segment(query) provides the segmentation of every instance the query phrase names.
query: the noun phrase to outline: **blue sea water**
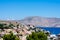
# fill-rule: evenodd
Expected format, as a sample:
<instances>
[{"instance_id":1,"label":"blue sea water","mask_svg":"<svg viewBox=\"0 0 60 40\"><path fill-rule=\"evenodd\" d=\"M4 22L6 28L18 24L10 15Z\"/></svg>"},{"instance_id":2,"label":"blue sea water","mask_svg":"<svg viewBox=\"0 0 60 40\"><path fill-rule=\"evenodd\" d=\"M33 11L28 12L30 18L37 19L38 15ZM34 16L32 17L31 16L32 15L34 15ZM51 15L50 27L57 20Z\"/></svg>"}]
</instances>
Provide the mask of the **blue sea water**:
<instances>
[{"instance_id":1,"label":"blue sea water","mask_svg":"<svg viewBox=\"0 0 60 40\"><path fill-rule=\"evenodd\" d=\"M47 31L50 31L52 35L53 34L59 34L60 32L60 27L38 27Z\"/></svg>"}]
</instances>

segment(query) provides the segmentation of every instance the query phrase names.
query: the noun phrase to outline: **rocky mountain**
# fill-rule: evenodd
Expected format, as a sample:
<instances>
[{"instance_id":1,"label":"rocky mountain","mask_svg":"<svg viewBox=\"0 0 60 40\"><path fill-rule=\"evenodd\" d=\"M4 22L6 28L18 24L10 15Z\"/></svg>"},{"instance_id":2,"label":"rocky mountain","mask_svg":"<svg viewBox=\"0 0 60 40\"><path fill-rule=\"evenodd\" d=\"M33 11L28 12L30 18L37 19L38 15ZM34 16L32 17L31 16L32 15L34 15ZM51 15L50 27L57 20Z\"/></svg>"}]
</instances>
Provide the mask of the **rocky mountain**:
<instances>
[{"instance_id":1,"label":"rocky mountain","mask_svg":"<svg viewBox=\"0 0 60 40\"><path fill-rule=\"evenodd\" d=\"M23 23L27 25L30 24L31 25L44 27L60 27L60 18L51 18L43 17L36 16L32 17L28 17L24 19L18 21L18 22Z\"/></svg>"},{"instance_id":2,"label":"rocky mountain","mask_svg":"<svg viewBox=\"0 0 60 40\"><path fill-rule=\"evenodd\" d=\"M44 17L34 16L32 17L28 17L21 20L0 20L0 23L4 23L9 24L11 23L15 25L20 24L31 25L44 27L60 27L60 18L50 18Z\"/></svg>"}]
</instances>

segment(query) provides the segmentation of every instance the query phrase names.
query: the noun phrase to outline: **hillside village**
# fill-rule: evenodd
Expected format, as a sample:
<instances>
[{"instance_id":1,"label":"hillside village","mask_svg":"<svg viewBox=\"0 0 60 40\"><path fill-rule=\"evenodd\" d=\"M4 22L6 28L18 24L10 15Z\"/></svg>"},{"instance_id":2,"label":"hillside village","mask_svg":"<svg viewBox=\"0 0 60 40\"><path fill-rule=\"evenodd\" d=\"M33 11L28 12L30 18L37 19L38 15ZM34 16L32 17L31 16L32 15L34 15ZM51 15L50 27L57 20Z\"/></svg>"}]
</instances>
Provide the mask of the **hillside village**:
<instances>
[{"instance_id":1,"label":"hillside village","mask_svg":"<svg viewBox=\"0 0 60 40\"><path fill-rule=\"evenodd\" d=\"M44 31L44 33L49 34L47 37L48 37L48 40L60 40L60 34L56 35L52 34L51 35L49 31L46 31L43 29L37 28L33 25L27 25L17 22L13 21L15 22L5 21L1 21L0 24L0 40L4 40L3 39L2 37L6 34L10 34L11 31L14 35L18 36L21 40L26 40L26 37L33 32L39 32Z\"/></svg>"},{"instance_id":2,"label":"hillside village","mask_svg":"<svg viewBox=\"0 0 60 40\"><path fill-rule=\"evenodd\" d=\"M0 0L0 40L60 40L60 0Z\"/></svg>"}]
</instances>

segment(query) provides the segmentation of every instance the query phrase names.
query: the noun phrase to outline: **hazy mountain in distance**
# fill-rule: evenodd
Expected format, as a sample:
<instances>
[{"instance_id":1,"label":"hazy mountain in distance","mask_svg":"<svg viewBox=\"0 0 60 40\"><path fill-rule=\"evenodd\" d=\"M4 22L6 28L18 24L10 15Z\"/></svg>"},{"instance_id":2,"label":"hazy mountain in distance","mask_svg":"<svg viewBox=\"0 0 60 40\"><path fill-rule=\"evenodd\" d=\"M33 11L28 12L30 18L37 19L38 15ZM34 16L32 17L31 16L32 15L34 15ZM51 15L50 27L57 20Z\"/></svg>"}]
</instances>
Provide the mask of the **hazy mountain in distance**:
<instances>
[{"instance_id":1,"label":"hazy mountain in distance","mask_svg":"<svg viewBox=\"0 0 60 40\"><path fill-rule=\"evenodd\" d=\"M32 25L39 26L52 27L60 27L60 18L51 18L43 17L36 16L32 17L28 17L24 19L18 21L27 25L28 24Z\"/></svg>"},{"instance_id":2,"label":"hazy mountain in distance","mask_svg":"<svg viewBox=\"0 0 60 40\"><path fill-rule=\"evenodd\" d=\"M15 25L17 24L21 24L20 23L28 25L28 24L36 26L47 27L60 27L60 18L50 18L44 17L35 16L31 17L28 17L21 20L0 20L0 23L4 23L8 24L11 23Z\"/></svg>"}]
</instances>

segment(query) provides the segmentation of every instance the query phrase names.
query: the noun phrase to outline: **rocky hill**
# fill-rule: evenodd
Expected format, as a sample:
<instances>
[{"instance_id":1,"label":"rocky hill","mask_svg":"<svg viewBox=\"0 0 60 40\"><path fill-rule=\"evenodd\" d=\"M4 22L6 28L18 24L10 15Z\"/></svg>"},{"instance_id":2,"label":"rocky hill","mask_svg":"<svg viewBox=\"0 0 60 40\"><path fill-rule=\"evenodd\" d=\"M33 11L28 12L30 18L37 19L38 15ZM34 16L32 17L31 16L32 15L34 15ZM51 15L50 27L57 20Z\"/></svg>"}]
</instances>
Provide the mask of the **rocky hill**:
<instances>
[{"instance_id":1,"label":"rocky hill","mask_svg":"<svg viewBox=\"0 0 60 40\"><path fill-rule=\"evenodd\" d=\"M43 17L36 16L32 17L28 17L24 19L17 21L23 23L27 25L28 25L28 24L37 26L50 27L60 27L60 18L49 18Z\"/></svg>"},{"instance_id":2,"label":"rocky hill","mask_svg":"<svg viewBox=\"0 0 60 40\"><path fill-rule=\"evenodd\" d=\"M44 27L60 27L60 18L50 18L44 17L34 16L32 17L28 17L21 20L10 20L8 21L4 20L0 20L0 23L4 23L8 24L11 23L15 25L20 24L31 25Z\"/></svg>"}]
</instances>

